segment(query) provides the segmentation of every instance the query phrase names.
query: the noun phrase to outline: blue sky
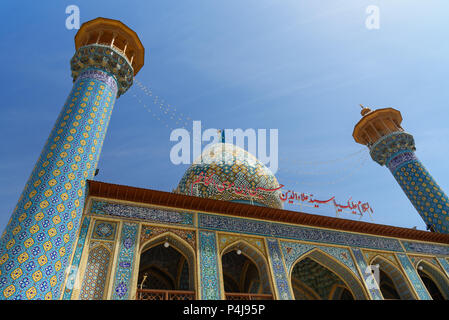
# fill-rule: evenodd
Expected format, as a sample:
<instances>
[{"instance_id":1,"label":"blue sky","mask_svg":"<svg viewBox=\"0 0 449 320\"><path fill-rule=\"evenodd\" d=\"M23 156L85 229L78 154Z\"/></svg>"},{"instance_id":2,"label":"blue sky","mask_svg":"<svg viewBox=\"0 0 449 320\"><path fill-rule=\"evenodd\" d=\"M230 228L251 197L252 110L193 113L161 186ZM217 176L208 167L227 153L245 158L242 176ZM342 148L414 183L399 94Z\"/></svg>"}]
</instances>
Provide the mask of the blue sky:
<instances>
[{"instance_id":1,"label":"blue sky","mask_svg":"<svg viewBox=\"0 0 449 320\"><path fill-rule=\"evenodd\" d=\"M325 199L335 195L338 202L345 202L350 196L354 200L368 201L374 209L373 222L396 226L425 228L424 223L387 169L379 166L369 158L367 149L355 143L352 137L353 127L360 118L360 103L374 108L393 107L402 111L404 129L415 136L417 155L444 190L449 191L448 151L449 139L447 102L449 98L447 87L449 44L447 39L449 3L445 1L378 0L336 1L241 0L213 1L186 0L158 1L6 1L2 2L0 38L2 67L0 117L0 230L4 228L72 85L69 62L73 54L75 30L65 29L66 6L74 4L80 7L81 23L100 16L120 20L136 31L145 47L145 65L136 78L177 115L190 120L187 129L191 130L192 120L201 120L204 128L279 129L279 169L276 175L287 190L312 193L318 198ZM114 183L167 191L175 189L187 165L174 166L168 158L173 144L169 139L171 128L178 126L135 84L126 94L117 100L103 148L97 180ZM380 10L380 30L369 30L365 27L366 7L376 4ZM331 207L306 210L306 212L335 216Z\"/></svg>"}]
</instances>

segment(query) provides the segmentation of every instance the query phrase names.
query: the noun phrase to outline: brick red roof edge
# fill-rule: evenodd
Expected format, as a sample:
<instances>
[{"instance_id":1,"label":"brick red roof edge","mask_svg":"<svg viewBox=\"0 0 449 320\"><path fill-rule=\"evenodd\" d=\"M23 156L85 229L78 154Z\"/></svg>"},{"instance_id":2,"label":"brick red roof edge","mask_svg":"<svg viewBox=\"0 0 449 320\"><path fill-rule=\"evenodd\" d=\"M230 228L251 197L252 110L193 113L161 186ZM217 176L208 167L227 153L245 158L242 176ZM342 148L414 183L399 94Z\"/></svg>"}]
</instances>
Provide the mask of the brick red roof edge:
<instances>
[{"instance_id":1,"label":"brick red roof edge","mask_svg":"<svg viewBox=\"0 0 449 320\"><path fill-rule=\"evenodd\" d=\"M88 180L88 196L92 196L164 206L195 211L203 211L241 217L255 218L277 222L283 222L316 227L320 227L338 230L362 233L381 236L393 237L412 240L425 241L449 244L449 234L445 234L392 226L317 215L294 211L257 206L247 204L203 198L154 190L107 183L98 181Z\"/></svg>"}]
</instances>

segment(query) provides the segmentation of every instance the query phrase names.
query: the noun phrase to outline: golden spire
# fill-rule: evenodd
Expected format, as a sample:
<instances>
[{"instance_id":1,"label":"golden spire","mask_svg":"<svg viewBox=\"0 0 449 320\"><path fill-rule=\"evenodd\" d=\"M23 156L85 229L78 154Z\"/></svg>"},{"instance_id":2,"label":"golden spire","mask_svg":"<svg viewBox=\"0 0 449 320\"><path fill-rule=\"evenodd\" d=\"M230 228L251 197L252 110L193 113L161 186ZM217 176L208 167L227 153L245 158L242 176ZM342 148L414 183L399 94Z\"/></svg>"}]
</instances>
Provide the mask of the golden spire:
<instances>
[{"instance_id":1,"label":"golden spire","mask_svg":"<svg viewBox=\"0 0 449 320\"><path fill-rule=\"evenodd\" d=\"M370 110L372 109L363 106L362 104L359 104L362 109L361 111L361 115L364 116L372 111Z\"/></svg>"}]
</instances>

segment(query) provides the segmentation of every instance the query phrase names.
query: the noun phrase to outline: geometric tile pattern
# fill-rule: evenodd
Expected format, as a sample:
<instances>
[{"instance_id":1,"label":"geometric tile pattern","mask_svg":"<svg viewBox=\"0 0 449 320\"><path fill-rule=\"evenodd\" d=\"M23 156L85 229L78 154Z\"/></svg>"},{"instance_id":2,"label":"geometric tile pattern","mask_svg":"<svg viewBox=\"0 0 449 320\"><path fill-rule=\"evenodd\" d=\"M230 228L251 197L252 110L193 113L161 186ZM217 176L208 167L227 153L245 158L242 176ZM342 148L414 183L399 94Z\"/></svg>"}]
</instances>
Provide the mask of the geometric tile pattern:
<instances>
[{"instance_id":1,"label":"geometric tile pattern","mask_svg":"<svg viewBox=\"0 0 449 320\"><path fill-rule=\"evenodd\" d=\"M449 233L449 199L430 174L421 163L414 153L415 147L413 136L405 132L397 131L384 136L377 141L370 149L370 153L374 161L382 165L386 165L390 170L404 192L427 225L432 225L436 232Z\"/></svg>"},{"instance_id":2,"label":"geometric tile pattern","mask_svg":"<svg viewBox=\"0 0 449 320\"><path fill-rule=\"evenodd\" d=\"M82 300L101 300L104 298L106 282L107 283L109 266L111 261L111 250L101 243L97 243L98 245L90 249L88 260L85 272L79 299Z\"/></svg>"},{"instance_id":3,"label":"geometric tile pattern","mask_svg":"<svg viewBox=\"0 0 449 320\"><path fill-rule=\"evenodd\" d=\"M218 262L218 252L216 242L216 232L199 231L199 249L200 271L201 300L221 300L221 289Z\"/></svg>"},{"instance_id":4,"label":"geometric tile pattern","mask_svg":"<svg viewBox=\"0 0 449 320\"><path fill-rule=\"evenodd\" d=\"M5 299L58 299L66 268L80 224L84 202L86 179L93 178L113 106L116 98L117 87L113 76L102 71L88 69L78 77L36 164L0 241L0 298Z\"/></svg>"},{"instance_id":5,"label":"geometric tile pattern","mask_svg":"<svg viewBox=\"0 0 449 320\"><path fill-rule=\"evenodd\" d=\"M91 238L93 239L102 240L106 240L113 241L115 238L116 229L117 223L113 222L97 220L96 219Z\"/></svg>"},{"instance_id":6,"label":"geometric tile pattern","mask_svg":"<svg viewBox=\"0 0 449 320\"><path fill-rule=\"evenodd\" d=\"M449 199L429 173L417 159L404 164L397 168L393 174L399 184L427 225L432 225L437 232L445 233L449 233Z\"/></svg>"},{"instance_id":7,"label":"geometric tile pattern","mask_svg":"<svg viewBox=\"0 0 449 320\"><path fill-rule=\"evenodd\" d=\"M139 225L135 223L130 223L124 222L123 224L120 242L120 249L116 269L112 300L124 300L128 299L130 286L133 273L134 259L134 255L137 243Z\"/></svg>"},{"instance_id":8,"label":"geometric tile pattern","mask_svg":"<svg viewBox=\"0 0 449 320\"><path fill-rule=\"evenodd\" d=\"M432 299L420 278L420 277L407 256L408 255L402 254L397 254L397 256L401 264L412 284L414 288L417 293L420 300L430 300Z\"/></svg>"},{"instance_id":9,"label":"geometric tile pattern","mask_svg":"<svg viewBox=\"0 0 449 320\"><path fill-rule=\"evenodd\" d=\"M279 184L274 174L261 162L255 157L243 149L235 145L227 143L216 143L205 150L197 160L187 169L179 183L176 192L183 194L228 201L239 200L256 202L268 207L277 208L282 208L283 204L280 198ZM279 189L274 192L269 190Z\"/></svg>"},{"instance_id":10,"label":"geometric tile pattern","mask_svg":"<svg viewBox=\"0 0 449 320\"><path fill-rule=\"evenodd\" d=\"M277 290L279 294L279 299L284 300L292 300L293 298L291 295L289 283L284 266L280 248L277 239L271 238L266 238L268 250L271 261L271 267L273 271L275 279L275 283Z\"/></svg>"}]
</instances>

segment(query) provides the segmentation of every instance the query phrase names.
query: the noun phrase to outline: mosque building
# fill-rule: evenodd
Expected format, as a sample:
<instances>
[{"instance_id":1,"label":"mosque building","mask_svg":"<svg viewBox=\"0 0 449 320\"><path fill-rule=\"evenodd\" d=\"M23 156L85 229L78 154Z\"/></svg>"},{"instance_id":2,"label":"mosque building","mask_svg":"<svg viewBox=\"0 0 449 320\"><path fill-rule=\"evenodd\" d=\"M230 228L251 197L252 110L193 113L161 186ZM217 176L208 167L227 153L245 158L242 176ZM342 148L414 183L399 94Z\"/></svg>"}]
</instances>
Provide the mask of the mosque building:
<instances>
[{"instance_id":1,"label":"mosque building","mask_svg":"<svg viewBox=\"0 0 449 320\"><path fill-rule=\"evenodd\" d=\"M115 100L125 93L144 64L144 48L135 32L118 20L98 18L83 24L75 37L76 52L70 62L74 84L0 240L0 298L6 300L223 300L381 300L385 299L440 300L449 298L449 199L416 156L413 137L401 127L402 118L399 111L391 108L373 110L363 107L361 120L355 126L353 136L356 142L367 146L373 160L389 169L431 231L424 231L284 210L279 183L269 169L256 158L241 148L222 142L207 149L188 169L173 192L167 192L99 182L93 179Z\"/></svg>"}]
</instances>

